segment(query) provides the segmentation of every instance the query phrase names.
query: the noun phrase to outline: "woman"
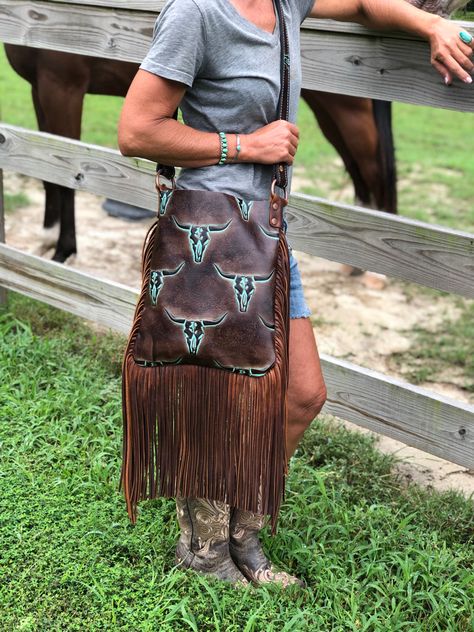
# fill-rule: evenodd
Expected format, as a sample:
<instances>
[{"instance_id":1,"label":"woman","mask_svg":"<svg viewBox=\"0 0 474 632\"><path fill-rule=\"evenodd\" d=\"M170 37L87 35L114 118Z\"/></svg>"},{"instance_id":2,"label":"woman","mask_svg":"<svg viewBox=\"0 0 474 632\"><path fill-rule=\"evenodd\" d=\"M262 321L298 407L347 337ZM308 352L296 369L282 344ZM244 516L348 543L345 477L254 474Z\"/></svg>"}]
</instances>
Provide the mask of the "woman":
<instances>
[{"instance_id":1,"label":"woman","mask_svg":"<svg viewBox=\"0 0 474 632\"><path fill-rule=\"evenodd\" d=\"M449 85L455 77L471 84L473 43L470 35L448 21L416 9L402 0L284 0L282 4L289 37L291 68L291 96L289 121L274 120L280 88L280 46L278 22L273 0L169 0L157 21L152 45L131 86L125 101L119 126L119 145L123 155L144 157L153 161L183 167L177 182L178 188L214 190L249 199L268 199L273 164L283 162L293 165L300 135L295 124L301 77L299 38L300 24L307 16L357 22L370 27L406 30L430 41L432 63ZM177 548L177 560L184 566L236 583L280 582L284 585L302 582L288 573L276 571L263 552L257 535L264 522L263 516L208 499L176 498L181 535ZM290 309L290 372L288 396L287 456L293 454L306 429L322 408L326 394L316 343L296 261L291 254ZM229 147L225 164L217 164L222 156L222 145L218 130L226 131ZM184 123L176 121L172 116L179 105Z\"/></svg>"}]
</instances>

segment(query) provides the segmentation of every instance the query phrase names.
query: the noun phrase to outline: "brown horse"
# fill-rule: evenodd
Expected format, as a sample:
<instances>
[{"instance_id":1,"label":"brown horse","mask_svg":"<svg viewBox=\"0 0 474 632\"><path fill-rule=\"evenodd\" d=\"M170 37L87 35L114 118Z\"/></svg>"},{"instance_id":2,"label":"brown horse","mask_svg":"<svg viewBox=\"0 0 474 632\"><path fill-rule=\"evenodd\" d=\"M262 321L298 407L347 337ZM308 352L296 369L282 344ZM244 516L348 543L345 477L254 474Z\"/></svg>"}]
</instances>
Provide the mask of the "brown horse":
<instances>
[{"instance_id":1,"label":"brown horse","mask_svg":"<svg viewBox=\"0 0 474 632\"><path fill-rule=\"evenodd\" d=\"M313 111L323 132L339 153L354 183L356 198L361 204L396 213L396 180L390 104L386 102L306 90L301 93ZM80 139L83 102L86 93L119 96L125 96L137 69L137 64L48 50L36 49L15 45L5 45L7 57L14 70L31 84L33 101L40 130L75 139ZM53 259L62 262L76 251L74 207L74 191L65 187L44 182L46 197L44 227L51 228L59 222L59 237ZM424 9L444 15L465 4L465 0L408 0Z\"/></svg>"}]
</instances>

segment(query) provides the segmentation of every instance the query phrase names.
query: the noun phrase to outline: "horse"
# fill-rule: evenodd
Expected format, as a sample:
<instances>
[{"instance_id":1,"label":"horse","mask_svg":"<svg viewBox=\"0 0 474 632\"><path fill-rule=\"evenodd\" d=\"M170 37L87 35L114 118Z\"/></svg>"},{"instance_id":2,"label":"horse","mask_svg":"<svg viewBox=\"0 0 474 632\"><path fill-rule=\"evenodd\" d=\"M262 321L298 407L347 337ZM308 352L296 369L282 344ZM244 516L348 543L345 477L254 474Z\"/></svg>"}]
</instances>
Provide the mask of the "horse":
<instances>
[{"instance_id":1,"label":"horse","mask_svg":"<svg viewBox=\"0 0 474 632\"><path fill-rule=\"evenodd\" d=\"M353 182L356 200L363 205L394 213L397 209L395 161L391 119L391 104L388 102L303 89L302 95L312 110L324 134L339 153ZM86 94L125 96L139 66L133 63L64 52L26 47L21 45L5 44L6 55L13 69L31 84L33 102L40 131L80 140L83 103ZM44 181L45 199L44 229L51 229L59 223L59 236L52 260L62 262L78 251L76 246L74 190ZM444 13L458 7L465 0L408 0L417 5L429 4L433 12Z\"/></svg>"}]
</instances>

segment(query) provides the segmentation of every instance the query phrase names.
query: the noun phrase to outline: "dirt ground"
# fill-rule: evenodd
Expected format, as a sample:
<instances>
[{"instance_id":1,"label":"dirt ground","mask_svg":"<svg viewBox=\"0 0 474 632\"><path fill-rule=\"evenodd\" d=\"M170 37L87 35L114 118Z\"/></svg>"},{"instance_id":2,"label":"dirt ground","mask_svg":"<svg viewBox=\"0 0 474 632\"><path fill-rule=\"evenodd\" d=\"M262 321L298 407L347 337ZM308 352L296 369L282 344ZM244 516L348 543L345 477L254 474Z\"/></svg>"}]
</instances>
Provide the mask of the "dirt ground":
<instances>
[{"instance_id":1,"label":"dirt ground","mask_svg":"<svg viewBox=\"0 0 474 632\"><path fill-rule=\"evenodd\" d=\"M341 357L366 367L400 377L390 357L394 353L407 351L412 343L414 325L421 326L429 330L437 326L447 314L455 319L458 309L451 297L436 297L409 289L408 285L388 278L383 289L368 288L360 277L349 277L342 273L340 264L301 253L294 253L299 261L307 300L313 311L315 327L319 350L337 357ZM101 208L103 198L79 191L76 196L76 213L78 253L65 264L100 277L107 278L137 288L140 283L140 250L147 228L153 220L132 222L110 217ZM440 490L457 489L474 498L474 472L425 453L382 435L376 435L379 450L396 454L400 460L397 469L407 483L411 481ZM42 222L44 198L41 182L13 174L5 174L5 190L10 193L25 192L30 200L30 204L6 216L6 242L24 251L50 258L54 251L46 246ZM461 387L461 377L448 368L441 377L442 381L425 383L420 386L465 402L473 403L473 397ZM345 421L347 427L364 433L368 431Z\"/></svg>"}]
</instances>

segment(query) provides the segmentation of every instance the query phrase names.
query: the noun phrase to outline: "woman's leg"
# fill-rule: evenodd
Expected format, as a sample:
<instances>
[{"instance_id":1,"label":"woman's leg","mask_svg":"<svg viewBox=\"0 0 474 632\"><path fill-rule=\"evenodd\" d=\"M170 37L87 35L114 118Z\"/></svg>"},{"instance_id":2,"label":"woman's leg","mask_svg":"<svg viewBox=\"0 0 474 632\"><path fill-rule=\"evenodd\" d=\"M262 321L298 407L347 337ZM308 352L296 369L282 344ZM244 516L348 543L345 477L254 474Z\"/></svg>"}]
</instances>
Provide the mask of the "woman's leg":
<instances>
[{"instance_id":1,"label":"woman's leg","mask_svg":"<svg viewBox=\"0 0 474 632\"><path fill-rule=\"evenodd\" d=\"M311 322L309 318L290 318L289 350L288 422L287 433L287 449L288 459L292 456L305 431L309 426L312 420L318 415L326 400L326 388L322 374L316 341Z\"/></svg>"}]
</instances>

